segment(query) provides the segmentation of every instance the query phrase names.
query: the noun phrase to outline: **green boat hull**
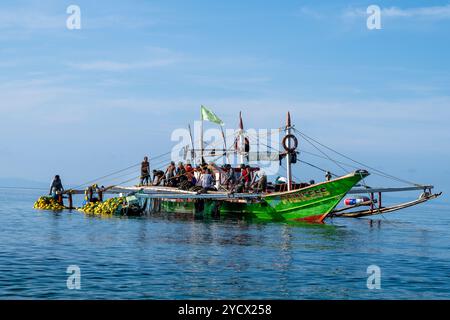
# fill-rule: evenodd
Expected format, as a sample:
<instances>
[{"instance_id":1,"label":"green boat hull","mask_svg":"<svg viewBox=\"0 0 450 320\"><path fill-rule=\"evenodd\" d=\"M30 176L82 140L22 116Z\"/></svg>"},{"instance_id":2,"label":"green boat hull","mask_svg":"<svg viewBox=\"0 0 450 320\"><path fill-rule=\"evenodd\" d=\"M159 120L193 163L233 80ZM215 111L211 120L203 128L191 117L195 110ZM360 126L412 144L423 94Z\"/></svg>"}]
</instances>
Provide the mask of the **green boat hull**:
<instances>
[{"instance_id":1,"label":"green boat hull","mask_svg":"<svg viewBox=\"0 0 450 320\"><path fill-rule=\"evenodd\" d=\"M167 200L161 199L158 208L161 212L173 213L198 214L208 216L238 216L250 219L254 219L270 221L289 221L294 220L301 221L322 222L327 216L342 200L351 189L364 178L369 175L366 171L358 171L356 172L330 181L317 184L304 188L288 192L275 193L264 195L259 199L246 201L242 200L228 200L224 201L216 200L197 200L187 199Z\"/></svg>"}]
</instances>

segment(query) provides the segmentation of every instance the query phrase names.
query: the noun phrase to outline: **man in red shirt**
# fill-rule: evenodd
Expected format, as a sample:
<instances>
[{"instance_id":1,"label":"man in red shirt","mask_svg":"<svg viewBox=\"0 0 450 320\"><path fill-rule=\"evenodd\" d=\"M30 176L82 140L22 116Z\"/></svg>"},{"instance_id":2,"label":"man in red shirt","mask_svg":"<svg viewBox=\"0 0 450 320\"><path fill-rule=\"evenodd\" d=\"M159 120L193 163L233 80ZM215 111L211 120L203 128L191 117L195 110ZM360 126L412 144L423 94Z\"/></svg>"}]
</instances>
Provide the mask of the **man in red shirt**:
<instances>
[{"instance_id":1,"label":"man in red shirt","mask_svg":"<svg viewBox=\"0 0 450 320\"><path fill-rule=\"evenodd\" d=\"M241 165L241 178L244 183L244 187L246 190L249 186L250 182L250 166Z\"/></svg>"}]
</instances>

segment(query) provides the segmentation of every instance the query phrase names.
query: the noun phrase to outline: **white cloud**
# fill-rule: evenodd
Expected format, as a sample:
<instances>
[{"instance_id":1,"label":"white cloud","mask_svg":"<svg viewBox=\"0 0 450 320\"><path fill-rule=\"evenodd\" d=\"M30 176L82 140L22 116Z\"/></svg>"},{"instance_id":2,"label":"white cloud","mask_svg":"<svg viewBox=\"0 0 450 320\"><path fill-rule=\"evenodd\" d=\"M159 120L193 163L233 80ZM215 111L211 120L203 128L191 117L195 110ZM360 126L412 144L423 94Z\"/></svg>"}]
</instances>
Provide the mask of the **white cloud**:
<instances>
[{"instance_id":1,"label":"white cloud","mask_svg":"<svg viewBox=\"0 0 450 320\"><path fill-rule=\"evenodd\" d=\"M98 60L83 62L70 62L66 64L72 68L84 71L95 71L118 72L143 69L148 69L164 67L178 63L182 59L181 55L165 48L157 47L147 47L143 49L144 57L140 59L132 58L127 61L105 60Z\"/></svg>"},{"instance_id":2,"label":"white cloud","mask_svg":"<svg viewBox=\"0 0 450 320\"><path fill-rule=\"evenodd\" d=\"M168 66L173 64L177 62L177 60L172 58L161 59L157 59L148 61L134 62L127 62L109 61L105 60L88 62L84 63L69 63L68 65L73 68L85 71L106 71L110 72L125 71L133 70L154 68Z\"/></svg>"},{"instance_id":3,"label":"white cloud","mask_svg":"<svg viewBox=\"0 0 450 320\"><path fill-rule=\"evenodd\" d=\"M0 29L44 29L65 28L65 21L66 17L64 14L56 15L51 15L20 9L15 10L0 11Z\"/></svg>"},{"instance_id":4,"label":"white cloud","mask_svg":"<svg viewBox=\"0 0 450 320\"><path fill-rule=\"evenodd\" d=\"M443 6L424 7L403 9L395 7L388 8L382 9L382 15L389 17L411 17L430 18L443 19L450 18L450 3L449 5Z\"/></svg>"},{"instance_id":5,"label":"white cloud","mask_svg":"<svg viewBox=\"0 0 450 320\"><path fill-rule=\"evenodd\" d=\"M426 19L437 20L446 19L450 18L450 4L442 6L421 7L411 8L404 8L394 7L382 8L381 13L382 18L409 18ZM345 10L343 14L343 18L358 18L367 16L366 8L350 8Z\"/></svg>"},{"instance_id":6,"label":"white cloud","mask_svg":"<svg viewBox=\"0 0 450 320\"><path fill-rule=\"evenodd\" d=\"M316 10L309 7L303 6L299 8L299 10L294 13L295 16L300 17L308 17L319 20L324 18L327 15L323 12L318 12L320 11Z\"/></svg>"},{"instance_id":7,"label":"white cloud","mask_svg":"<svg viewBox=\"0 0 450 320\"><path fill-rule=\"evenodd\" d=\"M0 30L19 33L40 31L45 30L55 30L66 31L66 21L69 16L64 9L64 7L59 8L59 11L45 12L37 6L26 6L28 7L7 8L0 9ZM125 28L132 29L147 28L158 23L156 18L129 17L118 14L100 15L84 14L83 8L81 8L82 25L82 29L102 29Z\"/></svg>"}]
</instances>

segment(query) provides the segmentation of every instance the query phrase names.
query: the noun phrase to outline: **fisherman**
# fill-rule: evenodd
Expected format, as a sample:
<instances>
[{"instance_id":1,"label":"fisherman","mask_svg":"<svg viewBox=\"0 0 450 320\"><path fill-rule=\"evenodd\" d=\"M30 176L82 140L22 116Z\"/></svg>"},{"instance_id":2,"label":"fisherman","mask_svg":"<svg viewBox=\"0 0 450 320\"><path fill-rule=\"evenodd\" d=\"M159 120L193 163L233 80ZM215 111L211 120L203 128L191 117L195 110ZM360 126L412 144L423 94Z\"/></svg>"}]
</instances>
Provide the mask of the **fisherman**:
<instances>
[{"instance_id":1,"label":"fisherman","mask_svg":"<svg viewBox=\"0 0 450 320\"><path fill-rule=\"evenodd\" d=\"M183 182L186 181L186 170L183 164L183 162L179 162L176 171L176 184L177 186Z\"/></svg>"},{"instance_id":2,"label":"fisherman","mask_svg":"<svg viewBox=\"0 0 450 320\"><path fill-rule=\"evenodd\" d=\"M176 169L175 163L176 162L172 161L171 162L167 168L165 173L166 179L166 184L170 186L172 186L174 183L175 182L173 178L175 177L175 173Z\"/></svg>"},{"instance_id":3,"label":"fisherman","mask_svg":"<svg viewBox=\"0 0 450 320\"><path fill-rule=\"evenodd\" d=\"M152 184L155 186L159 186L163 180L164 182L166 177L164 171L160 170L153 170L153 177Z\"/></svg>"},{"instance_id":4,"label":"fisherman","mask_svg":"<svg viewBox=\"0 0 450 320\"><path fill-rule=\"evenodd\" d=\"M61 179L59 175L55 175L55 176L51 184L49 195L53 196L53 198L62 204L62 194L64 191L64 187L63 187Z\"/></svg>"},{"instance_id":5,"label":"fisherman","mask_svg":"<svg viewBox=\"0 0 450 320\"><path fill-rule=\"evenodd\" d=\"M92 196L91 201L93 202L97 202L101 200L100 191L100 189L97 184L93 184L92 187Z\"/></svg>"},{"instance_id":6,"label":"fisherman","mask_svg":"<svg viewBox=\"0 0 450 320\"><path fill-rule=\"evenodd\" d=\"M189 163L185 166L186 173L183 175L184 179L183 178L178 187L178 188L182 190L189 190L196 185L197 181L195 177L195 171Z\"/></svg>"},{"instance_id":7,"label":"fisherman","mask_svg":"<svg viewBox=\"0 0 450 320\"><path fill-rule=\"evenodd\" d=\"M243 164L242 166L241 164L241 176L240 180L243 182L244 186L244 190L248 188L250 183L250 173L249 169L250 167Z\"/></svg>"},{"instance_id":8,"label":"fisherman","mask_svg":"<svg viewBox=\"0 0 450 320\"><path fill-rule=\"evenodd\" d=\"M203 171L200 165L199 165L195 168L194 173L194 178L196 181L195 186L197 187L201 187L201 180L203 173Z\"/></svg>"},{"instance_id":9,"label":"fisherman","mask_svg":"<svg viewBox=\"0 0 450 320\"><path fill-rule=\"evenodd\" d=\"M202 175L201 180L201 184L202 188L201 192L203 193L207 193L207 191L214 190L216 190L214 186L214 178L212 174L210 169L206 169Z\"/></svg>"},{"instance_id":10,"label":"fisherman","mask_svg":"<svg viewBox=\"0 0 450 320\"><path fill-rule=\"evenodd\" d=\"M99 189L97 184L93 184L85 189L85 196L83 204L84 205L91 202L96 202L100 201L100 189Z\"/></svg>"},{"instance_id":11,"label":"fisherman","mask_svg":"<svg viewBox=\"0 0 450 320\"><path fill-rule=\"evenodd\" d=\"M236 176L234 170L230 164L226 164L228 165L225 165L225 176L223 185L229 190L231 190L232 186L236 183Z\"/></svg>"},{"instance_id":12,"label":"fisherman","mask_svg":"<svg viewBox=\"0 0 450 320\"><path fill-rule=\"evenodd\" d=\"M264 171L262 170L258 170L260 171L257 171L254 177L254 181L252 185L253 186L257 186L254 188L254 192L257 193L261 192L265 192L267 188L267 177Z\"/></svg>"},{"instance_id":13,"label":"fisherman","mask_svg":"<svg viewBox=\"0 0 450 320\"><path fill-rule=\"evenodd\" d=\"M192 166L188 160L185 167L185 171L188 172L190 172L194 170Z\"/></svg>"},{"instance_id":14,"label":"fisherman","mask_svg":"<svg viewBox=\"0 0 450 320\"><path fill-rule=\"evenodd\" d=\"M326 181L331 181L332 177L332 176L331 172L327 171L325 177Z\"/></svg>"},{"instance_id":15,"label":"fisherman","mask_svg":"<svg viewBox=\"0 0 450 320\"><path fill-rule=\"evenodd\" d=\"M187 181L189 182L190 186L191 187L195 186L197 182L197 180L194 173L194 169L191 170L186 173Z\"/></svg>"},{"instance_id":16,"label":"fisherman","mask_svg":"<svg viewBox=\"0 0 450 320\"><path fill-rule=\"evenodd\" d=\"M148 186L150 177L150 164L146 155L144 158L144 160L141 164L141 173L140 182L140 186L143 186L145 181L145 185Z\"/></svg>"},{"instance_id":17,"label":"fisherman","mask_svg":"<svg viewBox=\"0 0 450 320\"><path fill-rule=\"evenodd\" d=\"M275 191L286 191L287 187L287 183L288 181L286 177L284 177L278 176L275 181Z\"/></svg>"},{"instance_id":18,"label":"fisherman","mask_svg":"<svg viewBox=\"0 0 450 320\"><path fill-rule=\"evenodd\" d=\"M62 192L64 192L64 187L63 187L61 179L59 175L55 175L55 176L52 182L50 189L49 195L53 195L56 194L57 191Z\"/></svg>"}]
</instances>

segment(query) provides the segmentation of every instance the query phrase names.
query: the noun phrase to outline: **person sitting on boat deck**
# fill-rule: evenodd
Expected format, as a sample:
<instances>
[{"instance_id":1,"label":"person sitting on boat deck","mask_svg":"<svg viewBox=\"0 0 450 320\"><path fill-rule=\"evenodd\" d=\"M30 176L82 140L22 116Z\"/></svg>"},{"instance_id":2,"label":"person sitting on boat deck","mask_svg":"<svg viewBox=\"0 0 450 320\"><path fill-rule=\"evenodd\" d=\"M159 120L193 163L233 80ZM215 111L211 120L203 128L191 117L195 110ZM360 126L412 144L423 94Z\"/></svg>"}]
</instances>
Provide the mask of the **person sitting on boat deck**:
<instances>
[{"instance_id":1,"label":"person sitting on boat deck","mask_svg":"<svg viewBox=\"0 0 450 320\"><path fill-rule=\"evenodd\" d=\"M287 178L285 177L278 176L275 181L275 191L286 191L287 189Z\"/></svg>"},{"instance_id":2,"label":"person sitting on boat deck","mask_svg":"<svg viewBox=\"0 0 450 320\"><path fill-rule=\"evenodd\" d=\"M197 180L194 173L194 169L193 169L189 171L188 170L186 174L187 180L190 183L191 187L195 186L197 182Z\"/></svg>"},{"instance_id":3,"label":"person sitting on boat deck","mask_svg":"<svg viewBox=\"0 0 450 320\"><path fill-rule=\"evenodd\" d=\"M230 164L226 164L228 165L225 165L225 169L224 180L223 184L229 191L233 187L236 182L236 175L234 171L234 170Z\"/></svg>"},{"instance_id":4,"label":"person sitting on boat deck","mask_svg":"<svg viewBox=\"0 0 450 320\"><path fill-rule=\"evenodd\" d=\"M167 185L172 186L174 183L175 170L176 170L175 162L173 161L171 161L171 162L167 168L165 173L166 179L165 178Z\"/></svg>"},{"instance_id":5,"label":"person sitting on boat deck","mask_svg":"<svg viewBox=\"0 0 450 320\"><path fill-rule=\"evenodd\" d=\"M100 189L97 184L93 184L85 189L85 194L84 205L91 202L99 202L101 197L100 196Z\"/></svg>"},{"instance_id":6,"label":"person sitting on boat deck","mask_svg":"<svg viewBox=\"0 0 450 320\"><path fill-rule=\"evenodd\" d=\"M188 160L185 167L185 171L188 172L190 172L194 170L192 166Z\"/></svg>"},{"instance_id":7,"label":"person sitting on boat deck","mask_svg":"<svg viewBox=\"0 0 450 320\"><path fill-rule=\"evenodd\" d=\"M232 192L237 193L244 193L246 191L245 186L245 182L244 180L240 178L235 186L233 187Z\"/></svg>"},{"instance_id":8,"label":"person sitting on boat deck","mask_svg":"<svg viewBox=\"0 0 450 320\"><path fill-rule=\"evenodd\" d=\"M164 181L165 181L165 175L164 171L160 170L153 170L153 183L151 183L155 186L157 186L161 185L161 182Z\"/></svg>"},{"instance_id":9,"label":"person sitting on boat deck","mask_svg":"<svg viewBox=\"0 0 450 320\"><path fill-rule=\"evenodd\" d=\"M141 171L140 182L140 186L143 186L144 184L148 186L150 177L150 164L146 155L144 158L144 160L141 164Z\"/></svg>"},{"instance_id":10,"label":"person sitting on boat deck","mask_svg":"<svg viewBox=\"0 0 450 320\"><path fill-rule=\"evenodd\" d=\"M254 191L256 193L265 192L267 189L267 177L264 171L262 170L258 170L254 176L252 186L255 186Z\"/></svg>"},{"instance_id":11,"label":"person sitting on boat deck","mask_svg":"<svg viewBox=\"0 0 450 320\"><path fill-rule=\"evenodd\" d=\"M332 176L331 172L327 171L325 177L326 181L331 181L332 177Z\"/></svg>"},{"instance_id":12,"label":"person sitting on boat deck","mask_svg":"<svg viewBox=\"0 0 450 320\"><path fill-rule=\"evenodd\" d=\"M210 169L206 169L202 175L201 180L201 184L202 188L201 193L207 193L207 191L214 191L216 190L214 186L215 183L214 178L212 174Z\"/></svg>"},{"instance_id":13,"label":"person sitting on boat deck","mask_svg":"<svg viewBox=\"0 0 450 320\"><path fill-rule=\"evenodd\" d=\"M181 183L185 181L186 181L186 170L183 164L183 162L179 162L176 171L176 178L177 176L176 182L177 186Z\"/></svg>"},{"instance_id":14,"label":"person sitting on boat deck","mask_svg":"<svg viewBox=\"0 0 450 320\"><path fill-rule=\"evenodd\" d=\"M62 202L62 194L64 191L64 187L63 187L61 179L59 175L55 175L54 179L53 179L51 184L50 189L49 195L53 196L54 199L60 201L58 202Z\"/></svg>"},{"instance_id":15,"label":"person sitting on boat deck","mask_svg":"<svg viewBox=\"0 0 450 320\"><path fill-rule=\"evenodd\" d=\"M184 190L189 190L196 185L197 180L196 179L194 175L194 171L191 167L184 175L185 179L180 182L178 186L179 189Z\"/></svg>"},{"instance_id":16,"label":"person sitting on boat deck","mask_svg":"<svg viewBox=\"0 0 450 320\"><path fill-rule=\"evenodd\" d=\"M196 187L201 187L201 178L203 174L203 171L200 165L198 165L194 170L194 177L196 181L195 184Z\"/></svg>"}]
</instances>

